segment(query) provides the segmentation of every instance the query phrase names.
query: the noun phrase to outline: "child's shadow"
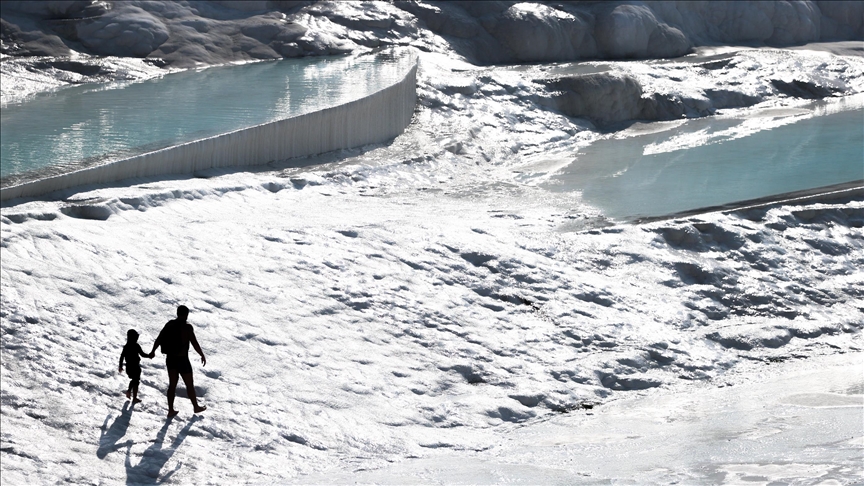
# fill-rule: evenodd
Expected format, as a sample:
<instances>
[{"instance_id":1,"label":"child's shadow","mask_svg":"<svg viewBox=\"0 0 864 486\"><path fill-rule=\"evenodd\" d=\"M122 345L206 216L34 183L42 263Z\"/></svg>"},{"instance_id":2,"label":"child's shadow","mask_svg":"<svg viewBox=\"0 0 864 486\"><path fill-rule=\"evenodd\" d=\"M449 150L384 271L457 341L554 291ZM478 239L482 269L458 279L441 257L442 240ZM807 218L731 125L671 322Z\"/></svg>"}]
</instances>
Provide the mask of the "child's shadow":
<instances>
[{"instance_id":1,"label":"child's shadow","mask_svg":"<svg viewBox=\"0 0 864 486\"><path fill-rule=\"evenodd\" d=\"M143 454L138 464L134 466L131 463L131 441L127 441L127 450L125 462L127 477L127 485L136 484L155 484L168 481L172 475L180 469L180 465L159 479L161 470L186 437L193 424L200 420L200 416L195 416L180 430L170 446L163 448L166 433L173 419L168 419L157 434L156 440Z\"/></svg>"},{"instance_id":2,"label":"child's shadow","mask_svg":"<svg viewBox=\"0 0 864 486\"><path fill-rule=\"evenodd\" d=\"M104 459L108 454L132 443L131 439L119 444L117 443L125 434L130 424L132 409L129 402L126 402L121 412L120 416L118 416L110 427L107 426L110 415L105 419L102 427L100 437L99 447L97 451L97 455L100 459Z\"/></svg>"}]
</instances>

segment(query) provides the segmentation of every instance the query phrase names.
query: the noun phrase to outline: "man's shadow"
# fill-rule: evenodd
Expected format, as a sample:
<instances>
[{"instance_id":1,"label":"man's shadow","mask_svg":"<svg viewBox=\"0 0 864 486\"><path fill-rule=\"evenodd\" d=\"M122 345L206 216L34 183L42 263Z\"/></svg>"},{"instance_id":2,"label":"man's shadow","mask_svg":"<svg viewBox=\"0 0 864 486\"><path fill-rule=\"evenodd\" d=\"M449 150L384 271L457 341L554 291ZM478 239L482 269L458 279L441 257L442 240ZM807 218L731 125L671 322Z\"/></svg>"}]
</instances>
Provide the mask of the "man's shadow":
<instances>
[{"instance_id":1,"label":"man's shadow","mask_svg":"<svg viewBox=\"0 0 864 486\"><path fill-rule=\"evenodd\" d=\"M198 416L193 416L178 433L173 442L167 448L163 446L168 429L174 418L168 419L157 434L156 440L143 454L137 465L133 466L131 462L131 441L127 441L127 449L125 463L127 478L127 485L150 484L156 484L168 481L172 475L180 469L180 464L160 479L159 475L162 469L186 437L193 424L202 419Z\"/></svg>"},{"instance_id":2,"label":"man's shadow","mask_svg":"<svg viewBox=\"0 0 864 486\"><path fill-rule=\"evenodd\" d=\"M130 424L132 409L130 402L126 402L121 412L112 425L108 428L108 422L110 415L106 417L101 430L99 445L97 452L97 456L102 460L110 453L126 446L130 446L134 442L130 440L118 444L118 442L125 434Z\"/></svg>"}]
</instances>

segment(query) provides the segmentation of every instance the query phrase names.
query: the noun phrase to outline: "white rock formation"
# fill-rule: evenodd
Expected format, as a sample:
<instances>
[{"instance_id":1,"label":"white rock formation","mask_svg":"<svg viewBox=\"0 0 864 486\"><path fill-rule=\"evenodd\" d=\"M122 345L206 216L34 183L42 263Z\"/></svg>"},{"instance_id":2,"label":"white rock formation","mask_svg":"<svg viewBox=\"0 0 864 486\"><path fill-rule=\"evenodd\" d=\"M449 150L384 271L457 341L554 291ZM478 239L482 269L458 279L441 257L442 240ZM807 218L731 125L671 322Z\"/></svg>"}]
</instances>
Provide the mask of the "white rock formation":
<instances>
[{"instance_id":1,"label":"white rock formation","mask_svg":"<svg viewBox=\"0 0 864 486\"><path fill-rule=\"evenodd\" d=\"M504 48L509 50L518 61L550 61L583 57L594 57L598 53L591 32L590 24L581 17L540 4L530 3L520 3L512 6L502 14L495 27L493 33Z\"/></svg>"},{"instance_id":2,"label":"white rock formation","mask_svg":"<svg viewBox=\"0 0 864 486\"><path fill-rule=\"evenodd\" d=\"M15 55L62 54L61 41L69 48L95 54L158 58L177 67L257 59L336 54L387 45L413 45L424 50L443 52L454 50L474 63L550 62L589 59L663 58L685 55L694 46L722 44L799 45L807 42L864 39L864 3L836 1L675 2L671 1L564 2L549 4L538 2L453 2L429 3L413 1L381 2L244 2L226 1L168 2L135 0L126 2L4 2L2 53Z\"/></svg>"},{"instance_id":3,"label":"white rock formation","mask_svg":"<svg viewBox=\"0 0 864 486\"><path fill-rule=\"evenodd\" d=\"M599 17L594 33L601 52L605 57L621 58L672 57L679 56L689 51L691 44L685 35L679 30L659 21L649 7L642 5L625 5L617 6L609 12Z\"/></svg>"},{"instance_id":4,"label":"white rock formation","mask_svg":"<svg viewBox=\"0 0 864 486\"><path fill-rule=\"evenodd\" d=\"M145 57L151 53L169 38L169 32L165 24L153 15L136 6L120 4L116 8L93 20L79 23L76 27L78 37L84 46L96 54L136 57Z\"/></svg>"}]
</instances>

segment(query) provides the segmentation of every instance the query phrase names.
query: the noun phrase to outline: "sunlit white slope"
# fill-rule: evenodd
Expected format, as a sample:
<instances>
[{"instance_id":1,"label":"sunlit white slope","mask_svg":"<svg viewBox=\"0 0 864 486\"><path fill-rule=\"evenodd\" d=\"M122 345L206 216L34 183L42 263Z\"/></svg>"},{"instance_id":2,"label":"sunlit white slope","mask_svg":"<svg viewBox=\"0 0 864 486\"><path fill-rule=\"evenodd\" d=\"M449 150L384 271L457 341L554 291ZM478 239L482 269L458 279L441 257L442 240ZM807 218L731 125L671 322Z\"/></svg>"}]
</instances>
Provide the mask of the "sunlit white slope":
<instances>
[{"instance_id":1,"label":"sunlit white slope","mask_svg":"<svg viewBox=\"0 0 864 486\"><path fill-rule=\"evenodd\" d=\"M663 393L621 400L601 409L559 416L533 426L503 430L495 436L493 448L461 455L446 449L421 459L403 461L374 470L301 476L301 483L422 484L607 484L618 481L642 484L855 484L862 478L861 457L864 441L861 419L864 397L861 353L853 353L765 367L762 372L739 383L727 383L720 387L694 387L685 392Z\"/></svg>"},{"instance_id":2,"label":"sunlit white slope","mask_svg":"<svg viewBox=\"0 0 864 486\"><path fill-rule=\"evenodd\" d=\"M503 424L526 423L607 400L618 391L674 387L691 380L713 382L755 360L800 358L861 349L855 336L864 320L855 296L861 294L861 203L821 204L734 215L567 234L552 231L567 215L530 191L478 201L413 189L379 188L374 177L358 183L333 183L310 176L238 175L205 180L172 181L84 194L77 204L34 203L5 212L2 222L3 476L37 482L162 478L176 468L172 480L181 482L278 481L317 471L377 467L389 461L425 456L429 447L471 450L490 448L490 434ZM165 373L159 361L145 363L142 392L145 402L125 419L121 409L126 379L114 372L126 329L136 328L146 349L179 302L188 305L209 365L195 370L199 395L210 408L199 422L190 423L190 406L180 401L181 415L163 434Z\"/></svg>"},{"instance_id":3,"label":"sunlit white slope","mask_svg":"<svg viewBox=\"0 0 864 486\"><path fill-rule=\"evenodd\" d=\"M0 329L2 333L0 449L3 483L267 483L353 480L352 472L400 463L405 469L382 469L382 478L415 473L411 459L462 461L468 483L525 478L533 457L555 466L568 449L534 450L528 441L547 430L551 438L603 425L644 415L640 404L616 406L616 400L643 396L659 401L644 409L649 425L668 416L657 403L684 408L680 393L692 394L695 410L708 410L725 396L714 387L745 382L780 361L802 366L861 350L864 284L864 204L857 195L638 225L614 225L572 193L551 194L535 184L581 146L603 137L586 122L537 108L535 85L519 68L452 70L439 58L421 62L420 106L408 131L389 144L285 163L259 172L217 171L173 179L129 181L117 187L81 187L56 200L20 202L0 210ZM138 329L145 350L180 303L187 305L209 362L195 367L196 385L208 412L193 420L190 404L179 397L180 418L165 422L165 374L161 360L145 361L140 406L124 410L126 378L115 371L127 328ZM864 431L852 430L850 446L829 444L835 430L820 422L788 419L776 427L814 436L818 457L848 461ZM794 468L801 481L856 482L860 470ZM593 459L580 466L574 454L572 472L596 472L585 480L627 476ZM479 461L515 464L513 475L486 475L469 469ZM662 484L681 478L676 471L642 476ZM730 481L751 473L747 466L724 468ZM771 465L772 450L787 464L790 455L776 445L759 464ZM742 396L747 403L776 387L767 385ZM667 436L670 444L686 444L686 428ZM771 428L769 423L735 431L755 436ZM601 421L582 422L589 407ZM860 359L844 367L861 375Z\"/></svg>"}]
</instances>

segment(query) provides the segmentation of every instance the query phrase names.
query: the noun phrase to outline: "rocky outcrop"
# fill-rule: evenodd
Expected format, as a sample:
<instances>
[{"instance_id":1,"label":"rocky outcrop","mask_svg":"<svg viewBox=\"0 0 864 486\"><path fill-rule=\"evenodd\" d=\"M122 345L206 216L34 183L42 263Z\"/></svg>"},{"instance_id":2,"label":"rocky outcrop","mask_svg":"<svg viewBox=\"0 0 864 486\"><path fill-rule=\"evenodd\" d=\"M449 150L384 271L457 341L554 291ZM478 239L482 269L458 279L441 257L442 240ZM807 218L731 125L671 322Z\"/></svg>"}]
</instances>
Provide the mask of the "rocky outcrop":
<instances>
[{"instance_id":1,"label":"rocky outcrop","mask_svg":"<svg viewBox=\"0 0 864 486\"><path fill-rule=\"evenodd\" d=\"M690 39L678 29L659 20L652 10L644 5L625 5L619 5L607 12L602 12L595 27L594 36L599 46L599 51L603 57L614 58L635 58L676 57L687 53L692 45Z\"/></svg>"},{"instance_id":2,"label":"rocky outcrop","mask_svg":"<svg viewBox=\"0 0 864 486\"><path fill-rule=\"evenodd\" d=\"M496 23L492 33L496 40L517 60L523 62L553 61L565 59L592 58L598 55L597 45L592 35L592 26L589 18L563 11L541 4L518 3L504 11Z\"/></svg>"},{"instance_id":3,"label":"rocky outcrop","mask_svg":"<svg viewBox=\"0 0 864 486\"><path fill-rule=\"evenodd\" d=\"M570 116L590 119L596 124L602 126L633 119L644 119L643 113L644 107L642 87L634 77L619 73L596 73L584 75L568 76L546 81L547 85L554 93L549 99L553 108Z\"/></svg>"},{"instance_id":4,"label":"rocky outcrop","mask_svg":"<svg viewBox=\"0 0 864 486\"><path fill-rule=\"evenodd\" d=\"M802 54L794 55L792 50L744 49L733 53L710 56L703 62L695 62L696 56L680 61L653 63L577 63L552 69L534 69L531 87L538 88L523 96L533 96L539 104L572 117L589 119L597 129L608 130L622 128L633 121L661 121L714 115L720 110L752 106L770 99L786 98L815 99L843 96L861 92L862 64L859 58L843 59Z\"/></svg>"},{"instance_id":5,"label":"rocky outcrop","mask_svg":"<svg viewBox=\"0 0 864 486\"><path fill-rule=\"evenodd\" d=\"M100 16L83 20L75 25L76 35L84 47L95 54L106 55L136 57L146 57L169 39L169 31L165 24L152 14L136 6L119 4L117 8L111 10Z\"/></svg>"},{"instance_id":6,"label":"rocky outcrop","mask_svg":"<svg viewBox=\"0 0 864 486\"><path fill-rule=\"evenodd\" d=\"M589 119L600 129L616 128L620 123L635 120L672 120L684 117L698 117L712 114L721 106L714 105L712 97L689 97L678 94L643 93L643 89L640 83L634 76L619 72L608 72L582 75L565 76L549 80L540 81L549 89L551 94L540 102L569 116ZM738 92L723 93L719 92L715 93L719 105L726 107L736 106L736 100L730 100L735 96L741 97L737 106L748 106L762 100L756 97L750 97Z\"/></svg>"},{"instance_id":7,"label":"rocky outcrop","mask_svg":"<svg viewBox=\"0 0 864 486\"><path fill-rule=\"evenodd\" d=\"M474 62L494 63L570 61L584 59L631 59L676 57L687 53L693 46L719 44L754 44L776 46L800 45L808 42L864 39L864 4L857 2L828 1L812 2L740 2L736 1L680 2L669 1L641 2L628 1L606 2L458 2L396 2L397 6L412 13L430 30L450 40L454 48Z\"/></svg>"},{"instance_id":8,"label":"rocky outcrop","mask_svg":"<svg viewBox=\"0 0 864 486\"><path fill-rule=\"evenodd\" d=\"M693 2L658 1L570 2L461 1L443 2L398 1L394 2L272 1L214 1L184 2L132 0L94 3L83 1L3 2L0 50L7 55L66 55L70 49L93 54L156 58L176 67L259 59L337 54L389 45L412 45L420 49L444 52L453 51L478 64L572 61L587 59L629 59L678 57L687 53L693 46L720 44L798 45L815 41L864 40L864 3L839 1L727 1Z\"/></svg>"}]
</instances>

